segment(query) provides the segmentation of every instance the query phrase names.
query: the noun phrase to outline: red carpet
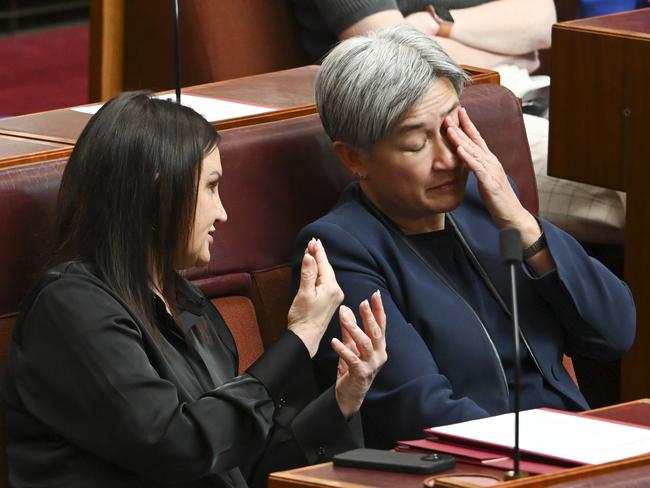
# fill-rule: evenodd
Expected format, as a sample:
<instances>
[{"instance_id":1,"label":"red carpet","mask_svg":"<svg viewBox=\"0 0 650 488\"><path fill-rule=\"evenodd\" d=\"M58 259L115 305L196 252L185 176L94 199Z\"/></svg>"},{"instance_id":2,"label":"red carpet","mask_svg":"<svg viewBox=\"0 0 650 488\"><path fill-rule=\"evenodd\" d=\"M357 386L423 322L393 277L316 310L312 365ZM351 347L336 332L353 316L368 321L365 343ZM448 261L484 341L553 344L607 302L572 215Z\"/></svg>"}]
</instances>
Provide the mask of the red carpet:
<instances>
[{"instance_id":1,"label":"red carpet","mask_svg":"<svg viewBox=\"0 0 650 488\"><path fill-rule=\"evenodd\" d=\"M58 28L43 32L28 34L21 34L0 38L0 117L25 114L87 103L88 97L88 72L89 30L88 25Z\"/></svg>"}]
</instances>

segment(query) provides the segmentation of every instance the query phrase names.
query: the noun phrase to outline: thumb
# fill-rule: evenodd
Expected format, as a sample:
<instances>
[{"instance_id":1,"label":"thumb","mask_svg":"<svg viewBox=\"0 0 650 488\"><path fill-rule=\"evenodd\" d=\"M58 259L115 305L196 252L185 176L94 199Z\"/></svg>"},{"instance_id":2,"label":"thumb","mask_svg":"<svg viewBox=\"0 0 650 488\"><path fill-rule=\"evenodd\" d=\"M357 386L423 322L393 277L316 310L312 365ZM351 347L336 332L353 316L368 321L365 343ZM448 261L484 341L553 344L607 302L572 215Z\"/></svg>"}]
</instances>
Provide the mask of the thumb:
<instances>
[{"instance_id":1,"label":"thumb","mask_svg":"<svg viewBox=\"0 0 650 488\"><path fill-rule=\"evenodd\" d=\"M313 293L316 283L318 272L316 261L309 253L305 253L302 260L301 269L301 274L299 292L304 293Z\"/></svg>"}]
</instances>

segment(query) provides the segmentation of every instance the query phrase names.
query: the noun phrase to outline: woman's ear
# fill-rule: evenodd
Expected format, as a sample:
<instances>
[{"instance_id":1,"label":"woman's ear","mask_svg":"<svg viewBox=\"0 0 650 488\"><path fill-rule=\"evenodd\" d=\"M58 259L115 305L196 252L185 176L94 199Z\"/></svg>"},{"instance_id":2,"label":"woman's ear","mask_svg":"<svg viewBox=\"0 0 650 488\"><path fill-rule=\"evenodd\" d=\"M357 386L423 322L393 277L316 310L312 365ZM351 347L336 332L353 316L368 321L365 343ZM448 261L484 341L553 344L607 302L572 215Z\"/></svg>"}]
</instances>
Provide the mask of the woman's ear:
<instances>
[{"instance_id":1,"label":"woman's ear","mask_svg":"<svg viewBox=\"0 0 650 488\"><path fill-rule=\"evenodd\" d=\"M358 179L362 180L367 178L367 167L366 169L367 161L366 152L363 150L341 141L333 141L333 150L341 161Z\"/></svg>"}]
</instances>

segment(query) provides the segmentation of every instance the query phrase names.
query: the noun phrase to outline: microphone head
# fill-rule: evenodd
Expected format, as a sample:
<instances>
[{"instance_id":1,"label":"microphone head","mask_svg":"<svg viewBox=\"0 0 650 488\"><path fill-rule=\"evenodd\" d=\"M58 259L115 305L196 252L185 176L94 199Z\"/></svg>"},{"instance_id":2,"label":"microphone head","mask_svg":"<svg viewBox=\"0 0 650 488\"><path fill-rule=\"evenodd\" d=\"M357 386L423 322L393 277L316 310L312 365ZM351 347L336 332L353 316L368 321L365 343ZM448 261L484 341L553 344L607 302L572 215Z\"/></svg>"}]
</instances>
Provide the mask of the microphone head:
<instances>
[{"instance_id":1,"label":"microphone head","mask_svg":"<svg viewBox=\"0 0 650 488\"><path fill-rule=\"evenodd\" d=\"M522 263L523 255L523 249L520 232L517 229L508 227L501 230L499 234L500 248L501 260L506 264Z\"/></svg>"}]
</instances>

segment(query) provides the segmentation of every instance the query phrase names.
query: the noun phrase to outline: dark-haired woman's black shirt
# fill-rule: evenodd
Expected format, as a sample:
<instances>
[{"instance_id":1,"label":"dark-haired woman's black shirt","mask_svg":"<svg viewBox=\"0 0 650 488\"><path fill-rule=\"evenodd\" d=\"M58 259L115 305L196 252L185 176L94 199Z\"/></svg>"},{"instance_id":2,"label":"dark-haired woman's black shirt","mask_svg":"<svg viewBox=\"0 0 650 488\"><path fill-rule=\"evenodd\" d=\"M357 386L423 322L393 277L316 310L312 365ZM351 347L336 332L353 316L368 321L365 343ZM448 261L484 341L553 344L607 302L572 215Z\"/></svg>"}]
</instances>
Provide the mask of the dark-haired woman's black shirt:
<instances>
[{"instance_id":1,"label":"dark-haired woman's black shirt","mask_svg":"<svg viewBox=\"0 0 650 488\"><path fill-rule=\"evenodd\" d=\"M8 362L3 397L7 414L9 473L12 488L33 487L238 487L264 484L268 472L321 461L342 450L359 446L361 442L356 420L348 424L339 411L332 388L318 397L314 384L310 358L301 340L288 331L243 374L237 377L237 353L233 338L218 312L199 290L188 283L178 294L179 324L175 323L160 302L157 307L159 337L155 339L116 294L84 264L74 263L53 268L27 301L27 306L17 323Z\"/></svg>"}]
</instances>

